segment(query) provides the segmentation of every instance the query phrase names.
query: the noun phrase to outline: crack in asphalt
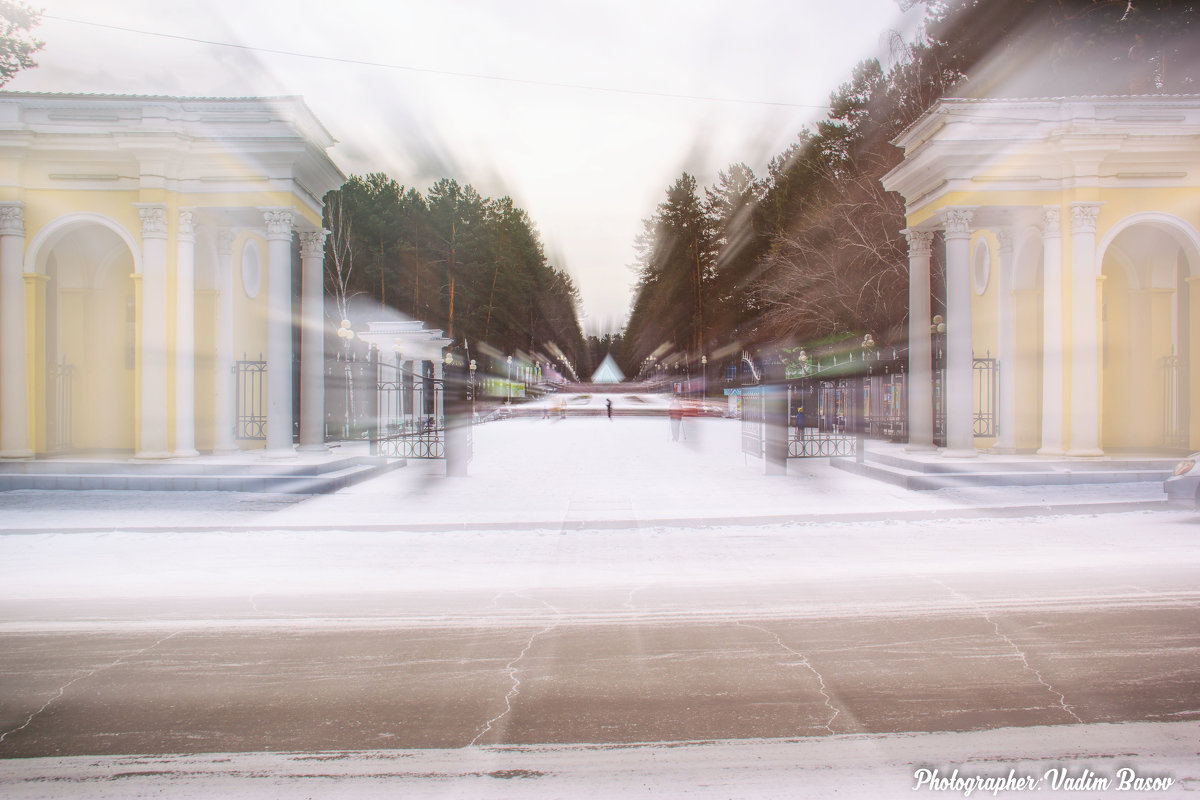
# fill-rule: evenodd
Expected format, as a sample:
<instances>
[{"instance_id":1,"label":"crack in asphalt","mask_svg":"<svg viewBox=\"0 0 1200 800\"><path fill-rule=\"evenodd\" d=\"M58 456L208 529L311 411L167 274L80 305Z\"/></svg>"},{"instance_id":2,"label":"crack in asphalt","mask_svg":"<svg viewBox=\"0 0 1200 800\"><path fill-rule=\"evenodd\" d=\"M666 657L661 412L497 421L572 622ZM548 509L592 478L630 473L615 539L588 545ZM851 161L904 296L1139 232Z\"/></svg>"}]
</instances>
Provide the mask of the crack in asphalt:
<instances>
[{"instance_id":1,"label":"crack in asphalt","mask_svg":"<svg viewBox=\"0 0 1200 800\"><path fill-rule=\"evenodd\" d=\"M24 723L17 727L4 732L0 732L0 745L8 737L28 727L33 721L38 716L57 700L61 698L72 685L95 675L103 671L110 669L151 650L177 635L181 631L175 631L145 647L122 656L110 663L97 667L86 673L77 676L58 688L57 692L40 707L30 715Z\"/></svg>"},{"instance_id":2,"label":"crack in asphalt","mask_svg":"<svg viewBox=\"0 0 1200 800\"><path fill-rule=\"evenodd\" d=\"M819 690L824 700L826 706L832 713L823 726L831 735L835 734L832 725L841 712L833 703L822 674L816 669L808 659L806 655L786 645L778 634L763 627L738 620L737 625L759 631L772 637L780 648L798 657L802 666L808 669L816 678L819 684Z\"/></svg>"},{"instance_id":3,"label":"crack in asphalt","mask_svg":"<svg viewBox=\"0 0 1200 800\"><path fill-rule=\"evenodd\" d=\"M1085 723L1066 701L1064 694L1055 689L1043 676L1039 670L1030 664L1026 653L1009 637L1001 630L997 621L993 619L979 603L939 580L921 575L922 579L935 583L966 604L971 606L984 620L992 625L995 635L1007 644L1020 659L1023 665L1050 694L1057 698L1057 705L1080 725Z\"/></svg>"},{"instance_id":4,"label":"crack in asphalt","mask_svg":"<svg viewBox=\"0 0 1200 800\"><path fill-rule=\"evenodd\" d=\"M518 655L507 664L505 668L512 684L505 698L505 709L488 721L466 747L474 747L497 723L511 712L513 700L520 694L521 681L519 676L521 671L517 665L523 660L537 639L558 627L563 616L562 612L557 608L543 600L537 600L558 616L554 622L542 629L535 632L531 635ZM514 597L518 597L527 600L533 599L517 593L512 593ZM495 605L500 597L507 593L499 593L492 601Z\"/></svg>"}]
</instances>

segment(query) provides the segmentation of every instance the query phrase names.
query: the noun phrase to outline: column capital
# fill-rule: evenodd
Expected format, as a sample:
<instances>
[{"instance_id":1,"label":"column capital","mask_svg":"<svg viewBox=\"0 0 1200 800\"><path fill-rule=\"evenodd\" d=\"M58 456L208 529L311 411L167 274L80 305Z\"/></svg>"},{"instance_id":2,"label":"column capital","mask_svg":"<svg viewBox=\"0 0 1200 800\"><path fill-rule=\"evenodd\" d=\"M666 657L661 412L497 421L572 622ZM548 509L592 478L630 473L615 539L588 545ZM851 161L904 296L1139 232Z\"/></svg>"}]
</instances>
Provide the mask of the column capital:
<instances>
[{"instance_id":1,"label":"column capital","mask_svg":"<svg viewBox=\"0 0 1200 800\"><path fill-rule=\"evenodd\" d=\"M230 229L224 228L217 231L217 251L219 255L232 255L233 243L236 237L235 232Z\"/></svg>"},{"instance_id":2,"label":"column capital","mask_svg":"<svg viewBox=\"0 0 1200 800\"><path fill-rule=\"evenodd\" d=\"M328 231L323 229L314 231L300 231L299 236L301 244L301 253L302 257L322 257L324 253L324 244Z\"/></svg>"},{"instance_id":3,"label":"column capital","mask_svg":"<svg viewBox=\"0 0 1200 800\"><path fill-rule=\"evenodd\" d=\"M974 209L966 208L949 208L942 211L942 220L947 238L962 238L969 237L971 233L971 226L974 215Z\"/></svg>"},{"instance_id":4,"label":"column capital","mask_svg":"<svg viewBox=\"0 0 1200 800\"><path fill-rule=\"evenodd\" d=\"M1075 202L1070 204L1071 222L1071 233L1096 233L1096 221L1101 203L1096 203Z\"/></svg>"},{"instance_id":5,"label":"column capital","mask_svg":"<svg viewBox=\"0 0 1200 800\"><path fill-rule=\"evenodd\" d=\"M996 229L996 234L999 246L998 250L1000 254L1010 254L1013 250L1013 236L1012 229L1008 227Z\"/></svg>"},{"instance_id":6,"label":"column capital","mask_svg":"<svg viewBox=\"0 0 1200 800\"><path fill-rule=\"evenodd\" d=\"M138 209L141 220L141 233L143 239L167 239L167 227L166 208L165 204L141 203L135 203L134 206Z\"/></svg>"},{"instance_id":7,"label":"column capital","mask_svg":"<svg viewBox=\"0 0 1200 800\"><path fill-rule=\"evenodd\" d=\"M192 210L188 209L180 209L179 215L178 240L186 242L194 242L195 238L195 231L194 214Z\"/></svg>"},{"instance_id":8,"label":"column capital","mask_svg":"<svg viewBox=\"0 0 1200 800\"><path fill-rule=\"evenodd\" d=\"M23 203L19 201L0 203L0 235L24 235Z\"/></svg>"},{"instance_id":9,"label":"column capital","mask_svg":"<svg viewBox=\"0 0 1200 800\"><path fill-rule=\"evenodd\" d=\"M906 229L903 232L908 242L910 255L924 256L931 255L934 232L926 230Z\"/></svg>"},{"instance_id":10,"label":"column capital","mask_svg":"<svg viewBox=\"0 0 1200 800\"><path fill-rule=\"evenodd\" d=\"M1057 206L1043 206L1042 230L1044 238L1057 237L1061 235L1060 216L1060 208Z\"/></svg>"},{"instance_id":11,"label":"column capital","mask_svg":"<svg viewBox=\"0 0 1200 800\"><path fill-rule=\"evenodd\" d=\"M266 227L268 240L290 240L292 235L293 214L291 209L283 208L262 210Z\"/></svg>"}]
</instances>

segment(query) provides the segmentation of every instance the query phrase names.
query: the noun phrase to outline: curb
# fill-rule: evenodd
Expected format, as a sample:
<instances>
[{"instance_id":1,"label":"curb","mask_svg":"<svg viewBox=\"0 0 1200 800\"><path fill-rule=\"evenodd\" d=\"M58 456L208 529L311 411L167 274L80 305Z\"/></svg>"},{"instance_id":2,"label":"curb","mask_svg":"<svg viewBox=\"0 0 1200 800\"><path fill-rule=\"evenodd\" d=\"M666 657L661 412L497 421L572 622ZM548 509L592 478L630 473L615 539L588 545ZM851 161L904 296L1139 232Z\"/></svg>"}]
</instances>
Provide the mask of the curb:
<instances>
[{"instance_id":1,"label":"curb","mask_svg":"<svg viewBox=\"0 0 1200 800\"><path fill-rule=\"evenodd\" d=\"M285 531L290 532L404 532L529 531L536 530L565 531L676 528L746 527L751 526L848 524L868 522L900 522L1100 514L1181 510L1164 500L1141 501L982 507L971 508L812 514L679 518L513 521L335 524L316 525L300 524L240 524L197 526L151 526L127 525L27 528L0 528L0 535L81 534L92 533L192 533Z\"/></svg>"}]
</instances>

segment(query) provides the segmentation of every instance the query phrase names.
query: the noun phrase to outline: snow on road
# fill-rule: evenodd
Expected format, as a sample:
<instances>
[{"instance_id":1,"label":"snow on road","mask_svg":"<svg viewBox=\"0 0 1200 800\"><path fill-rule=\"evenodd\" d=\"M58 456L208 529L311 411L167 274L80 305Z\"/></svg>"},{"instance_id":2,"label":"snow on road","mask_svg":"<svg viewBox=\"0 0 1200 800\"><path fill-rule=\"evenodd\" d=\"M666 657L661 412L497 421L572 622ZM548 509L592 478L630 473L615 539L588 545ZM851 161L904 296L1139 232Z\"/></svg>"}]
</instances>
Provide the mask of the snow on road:
<instances>
[{"instance_id":1,"label":"snow on road","mask_svg":"<svg viewBox=\"0 0 1200 800\"><path fill-rule=\"evenodd\" d=\"M1197 759L1195 723L1079 725L953 733L862 735L792 740L755 740L611 746L576 745L479 748L448 750L285 753L239 753L174 756L45 758L0 762L0 794L11 800L135 800L154 797L218 797L228 800L250 800L263 797L356 800L429 799L498 800L565 798L685 797L703 800L804 798L808 800L944 797L1160 797L1194 793L1200 784L1200 763ZM1130 769L1135 778L1171 781L1165 791L1135 791L1120 788ZM1013 781L1028 778L1031 788L994 792L965 781ZM937 770L939 779L960 781L954 789L918 782L921 769ZM1073 780L1088 790L1066 789Z\"/></svg>"}]
</instances>

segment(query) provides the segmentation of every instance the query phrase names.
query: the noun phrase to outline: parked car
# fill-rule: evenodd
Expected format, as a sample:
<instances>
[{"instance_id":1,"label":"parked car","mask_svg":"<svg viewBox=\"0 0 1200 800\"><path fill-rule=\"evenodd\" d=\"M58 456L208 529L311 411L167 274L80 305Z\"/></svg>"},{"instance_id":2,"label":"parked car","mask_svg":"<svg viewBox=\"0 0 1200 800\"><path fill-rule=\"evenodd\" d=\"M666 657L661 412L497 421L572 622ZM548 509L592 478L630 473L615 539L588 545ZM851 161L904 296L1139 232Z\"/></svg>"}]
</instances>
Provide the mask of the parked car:
<instances>
[{"instance_id":1,"label":"parked car","mask_svg":"<svg viewBox=\"0 0 1200 800\"><path fill-rule=\"evenodd\" d=\"M1200 509L1200 453L1193 453L1177 465L1172 476L1164 481L1164 490L1168 496L1168 501L1175 504L1187 504Z\"/></svg>"}]
</instances>

